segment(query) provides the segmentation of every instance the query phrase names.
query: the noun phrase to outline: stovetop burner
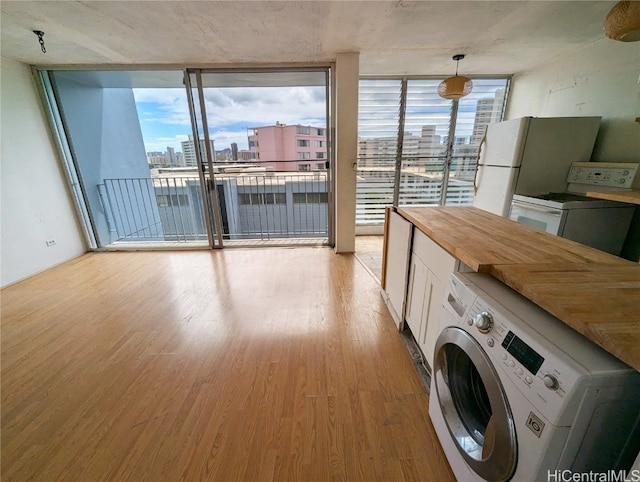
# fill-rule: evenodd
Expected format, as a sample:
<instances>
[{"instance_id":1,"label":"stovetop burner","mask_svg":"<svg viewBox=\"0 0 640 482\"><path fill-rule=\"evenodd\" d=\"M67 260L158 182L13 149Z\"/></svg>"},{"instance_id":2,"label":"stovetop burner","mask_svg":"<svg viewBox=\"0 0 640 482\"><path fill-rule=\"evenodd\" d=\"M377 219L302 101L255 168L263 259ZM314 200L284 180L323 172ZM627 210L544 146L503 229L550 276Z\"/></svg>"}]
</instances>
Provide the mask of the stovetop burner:
<instances>
[{"instance_id":1,"label":"stovetop burner","mask_svg":"<svg viewBox=\"0 0 640 482\"><path fill-rule=\"evenodd\" d=\"M578 201L593 201L593 198L582 195L565 192L561 192L555 193L546 193L538 195L532 196L534 197L546 200L553 201L561 202Z\"/></svg>"}]
</instances>

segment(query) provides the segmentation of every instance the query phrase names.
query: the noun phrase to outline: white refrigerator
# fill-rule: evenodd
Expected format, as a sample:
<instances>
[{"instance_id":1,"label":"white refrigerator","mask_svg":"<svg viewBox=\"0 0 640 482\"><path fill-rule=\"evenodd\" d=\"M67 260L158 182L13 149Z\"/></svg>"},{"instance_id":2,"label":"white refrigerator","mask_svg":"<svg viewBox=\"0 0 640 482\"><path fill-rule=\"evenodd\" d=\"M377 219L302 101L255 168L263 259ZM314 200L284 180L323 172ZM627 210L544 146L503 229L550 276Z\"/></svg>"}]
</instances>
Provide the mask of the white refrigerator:
<instances>
[{"instance_id":1,"label":"white refrigerator","mask_svg":"<svg viewBox=\"0 0 640 482\"><path fill-rule=\"evenodd\" d=\"M489 125L482 143L474 184L476 189L473 205L485 210L506 217L509 213L513 194L532 195L551 192L565 192L567 187L566 179L572 162L589 162L599 128L601 117L561 117L547 118L523 117Z\"/></svg>"}]
</instances>

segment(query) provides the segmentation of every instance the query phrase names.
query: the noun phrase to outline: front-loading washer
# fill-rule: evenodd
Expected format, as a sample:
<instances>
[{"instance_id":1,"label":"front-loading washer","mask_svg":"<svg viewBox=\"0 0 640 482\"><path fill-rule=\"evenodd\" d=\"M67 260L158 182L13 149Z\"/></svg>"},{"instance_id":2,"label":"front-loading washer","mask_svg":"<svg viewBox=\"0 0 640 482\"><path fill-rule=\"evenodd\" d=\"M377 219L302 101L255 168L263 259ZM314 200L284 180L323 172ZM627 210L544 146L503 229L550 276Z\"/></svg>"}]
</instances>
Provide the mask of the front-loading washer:
<instances>
[{"instance_id":1,"label":"front-loading washer","mask_svg":"<svg viewBox=\"0 0 640 482\"><path fill-rule=\"evenodd\" d=\"M455 273L451 278L443 301L444 309L434 356L429 412L438 437L454 473L460 481L497 481L564 480L573 474L609 474L630 469L640 447L640 374L617 359L533 303L490 276L477 273Z\"/></svg>"}]
</instances>

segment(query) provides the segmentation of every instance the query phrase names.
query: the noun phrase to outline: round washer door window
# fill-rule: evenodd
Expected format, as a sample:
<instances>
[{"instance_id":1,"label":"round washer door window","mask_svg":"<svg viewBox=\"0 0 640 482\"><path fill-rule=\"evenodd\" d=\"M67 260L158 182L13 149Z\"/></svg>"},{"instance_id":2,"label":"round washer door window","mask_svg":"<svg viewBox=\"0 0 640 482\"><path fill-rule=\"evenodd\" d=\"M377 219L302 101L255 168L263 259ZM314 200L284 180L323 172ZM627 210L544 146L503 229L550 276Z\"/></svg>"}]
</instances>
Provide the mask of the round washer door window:
<instances>
[{"instance_id":1,"label":"round washer door window","mask_svg":"<svg viewBox=\"0 0 640 482\"><path fill-rule=\"evenodd\" d=\"M471 469L481 477L489 481L503 482L510 479L515 470L517 459L517 447L513 417L501 383L495 370L483 349L466 331L455 327L449 327L442 331L436 343L434 366L434 374L436 393L448 430L459 452Z\"/></svg>"}]
</instances>

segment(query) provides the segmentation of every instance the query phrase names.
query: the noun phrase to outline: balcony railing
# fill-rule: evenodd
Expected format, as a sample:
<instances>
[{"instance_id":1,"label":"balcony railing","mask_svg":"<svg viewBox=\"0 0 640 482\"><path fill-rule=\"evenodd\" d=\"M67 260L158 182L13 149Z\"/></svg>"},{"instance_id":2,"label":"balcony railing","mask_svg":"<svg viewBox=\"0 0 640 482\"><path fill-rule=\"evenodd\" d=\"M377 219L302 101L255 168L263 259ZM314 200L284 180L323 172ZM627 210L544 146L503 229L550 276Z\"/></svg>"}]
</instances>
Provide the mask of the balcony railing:
<instances>
[{"instance_id":1,"label":"balcony railing","mask_svg":"<svg viewBox=\"0 0 640 482\"><path fill-rule=\"evenodd\" d=\"M216 175L216 188L221 214L223 238L233 240L268 240L282 238L322 238L328 236L328 191L326 172L316 171L307 173L247 175ZM182 242L206 240L207 235L199 177L168 176L149 178L107 179L98 187L112 241L173 241Z\"/></svg>"}]
</instances>

